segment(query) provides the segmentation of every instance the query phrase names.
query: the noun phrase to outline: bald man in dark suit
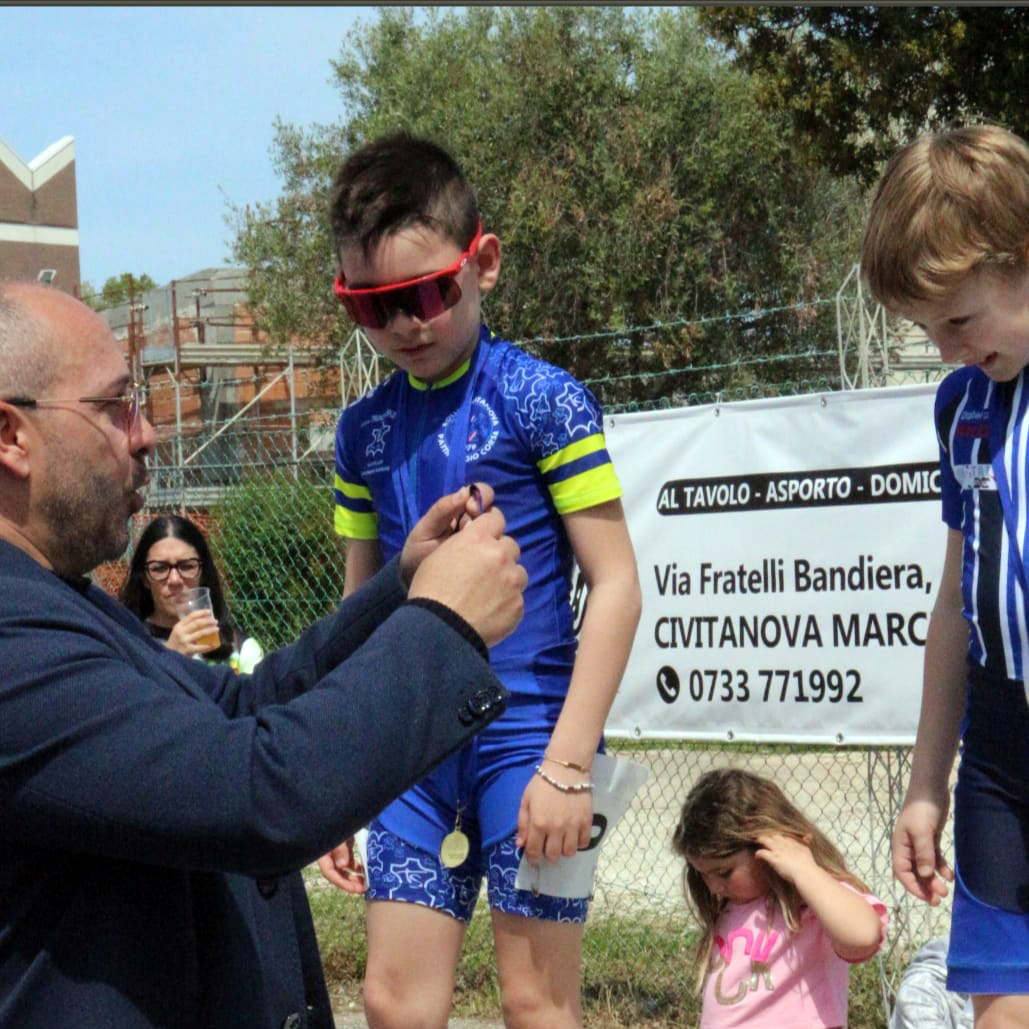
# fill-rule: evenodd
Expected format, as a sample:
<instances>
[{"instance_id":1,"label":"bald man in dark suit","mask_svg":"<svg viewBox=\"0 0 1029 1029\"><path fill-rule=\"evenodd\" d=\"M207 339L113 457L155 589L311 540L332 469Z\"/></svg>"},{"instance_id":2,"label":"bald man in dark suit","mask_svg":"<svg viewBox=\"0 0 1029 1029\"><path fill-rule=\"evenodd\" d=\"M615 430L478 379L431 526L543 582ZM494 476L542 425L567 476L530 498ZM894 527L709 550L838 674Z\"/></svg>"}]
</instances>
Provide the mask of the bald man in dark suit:
<instances>
[{"instance_id":1,"label":"bald man in dark suit","mask_svg":"<svg viewBox=\"0 0 1029 1029\"><path fill-rule=\"evenodd\" d=\"M347 836L504 710L506 692L489 668L487 648L506 636L520 620L525 573L498 509L481 510L466 488L440 501L413 530L402 554L363 589L287 647L266 657L251 677L186 659L150 639L139 621L84 578L99 562L119 557L128 543L128 518L140 509L153 437L121 348L102 319L70 296L37 284L0 283L0 1026L21 1029L226 1029L330 1029L332 1020L300 869Z\"/></svg>"}]
</instances>

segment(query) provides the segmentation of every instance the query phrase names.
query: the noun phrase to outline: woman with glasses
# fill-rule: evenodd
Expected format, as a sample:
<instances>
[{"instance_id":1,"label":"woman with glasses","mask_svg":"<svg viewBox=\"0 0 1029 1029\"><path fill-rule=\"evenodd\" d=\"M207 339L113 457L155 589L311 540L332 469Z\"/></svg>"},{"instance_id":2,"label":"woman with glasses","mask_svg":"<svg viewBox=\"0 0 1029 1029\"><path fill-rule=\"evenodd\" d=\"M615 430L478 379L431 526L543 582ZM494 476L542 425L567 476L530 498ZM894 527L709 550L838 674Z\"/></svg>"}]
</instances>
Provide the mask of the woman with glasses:
<instances>
[{"instance_id":1,"label":"woman with glasses","mask_svg":"<svg viewBox=\"0 0 1029 1029\"><path fill-rule=\"evenodd\" d=\"M227 609L218 572L205 538L197 526L187 518L170 514L156 517L145 529L137 545L120 596L124 605L142 619L151 635L164 641L168 647L187 656L201 656L208 661L231 664L237 671L251 672L264 655L257 641L244 635L234 628ZM213 613L201 610L180 616L179 607L186 593L197 586L206 586L210 591ZM215 649L202 640L209 635L215 619L221 642Z\"/></svg>"}]
</instances>

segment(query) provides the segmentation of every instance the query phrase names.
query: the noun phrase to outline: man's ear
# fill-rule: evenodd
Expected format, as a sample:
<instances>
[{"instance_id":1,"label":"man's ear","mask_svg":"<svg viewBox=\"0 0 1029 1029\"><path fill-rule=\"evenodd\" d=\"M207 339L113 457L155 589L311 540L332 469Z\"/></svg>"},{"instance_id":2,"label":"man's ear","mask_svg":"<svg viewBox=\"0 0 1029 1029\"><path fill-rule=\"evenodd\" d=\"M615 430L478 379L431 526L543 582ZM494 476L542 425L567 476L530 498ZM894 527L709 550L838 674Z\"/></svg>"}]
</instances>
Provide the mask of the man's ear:
<instances>
[{"instance_id":1,"label":"man's ear","mask_svg":"<svg viewBox=\"0 0 1029 1029\"><path fill-rule=\"evenodd\" d=\"M29 474L29 455L26 445L28 441L26 432L27 424L22 412L12 405L0 401L0 467L18 478L27 478Z\"/></svg>"},{"instance_id":2,"label":"man's ear","mask_svg":"<svg viewBox=\"0 0 1029 1029\"><path fill-rule=\"evenodd\" d=\"M499 238L494 234L485 234L481 237L476 256L478 275L478 284L481 293L487 293L494 287L498 279L501 262L501 246Z\"/></svg>"}]
</instances>

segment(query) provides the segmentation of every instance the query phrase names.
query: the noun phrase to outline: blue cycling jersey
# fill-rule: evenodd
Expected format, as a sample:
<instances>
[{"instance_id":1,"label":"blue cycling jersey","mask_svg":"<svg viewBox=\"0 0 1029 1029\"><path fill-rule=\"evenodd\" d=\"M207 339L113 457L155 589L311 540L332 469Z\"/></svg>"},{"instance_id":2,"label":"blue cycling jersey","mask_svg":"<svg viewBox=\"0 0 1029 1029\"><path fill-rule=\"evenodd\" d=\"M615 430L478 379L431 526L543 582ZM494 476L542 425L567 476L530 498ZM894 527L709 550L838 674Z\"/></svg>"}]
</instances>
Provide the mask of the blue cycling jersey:
<instances>
[{"instance_id":1,"label":"blue cycling jersey","mask_svg":"<svg viewBox=\"0 0 1029 1029\"><path fill-rule=\"evenodd\" d=\"M358 539L379 539L385 560L399 552L413 523L441 495L476 480L492 485L509 533L521 546L520 560L528 572L524 619L513 635L493 649L490 660L502 678L505 670L531 671L541 696L563 699L574 659L575 639L569 594L573 556L560 517L620 497L620 488L603 438L601 410L591 392L566 372L496 339L483 325L478 346L470 361L444 382L427 385L399 371L343 412L336 434L335 529L340 535Z\"/></svg>"},{"instance_id":2,"label":"blue cycling jersey","mask_svg":"<svg viewBox=\"0 0 1029 1029\"><path fill-rule=\"evenodd\" d=\"M566 696L576 648L570 593L573 556L561 516L619 498L621 491L605 445L600 408L589 390L564 371L494 338L484 325L471 359L445 381L427 384L399 371L342 412L336 435L335 529L344 538L379 539L385 560L400 551L412 525L439 496L476 480L491 485L528 574L523 618L515 632L491 650L491 664L512 694L507 711L484 733L383 812L380 820L399 837L434 851L460 809L466 822L474 819L484 844L496 842L513 831L521 794L546 745Z\"/></svg>"}]
</instances>

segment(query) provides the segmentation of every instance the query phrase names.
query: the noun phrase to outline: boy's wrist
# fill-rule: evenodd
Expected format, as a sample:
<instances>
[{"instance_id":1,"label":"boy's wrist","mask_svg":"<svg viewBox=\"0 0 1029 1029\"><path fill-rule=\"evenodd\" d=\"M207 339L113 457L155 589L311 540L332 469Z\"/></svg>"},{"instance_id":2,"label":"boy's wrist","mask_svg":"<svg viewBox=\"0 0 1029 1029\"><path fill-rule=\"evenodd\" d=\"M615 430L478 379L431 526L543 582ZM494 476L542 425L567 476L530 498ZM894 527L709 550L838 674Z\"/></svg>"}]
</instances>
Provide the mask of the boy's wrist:
<instances>
[{"instance_id":1,"label":"boy's wrist","mask_svg":"<svg viewBox=\"0 0 1029 1029\"><path fill-rule=\"evenodd\" d=\"M594 784L591 778L572 782L568 782L550 775L544 768L542 762L534 767L536 775L549 785L560 792L567 794L575 794L594 791Z\"/></svg>"},{"instance_id":2,"label":"boy's wrist","mask_svg":"<svg viewBox=\"0 0 1029 1029\"><path fill-rule=\"evenodd\" d=\"M566 769L584 774L589 775L591 771L591 763L584 765L572 760L566 760L552 755L549 751L544 752L543 761L559 766Z\"/></svg>"}]
</instances>

